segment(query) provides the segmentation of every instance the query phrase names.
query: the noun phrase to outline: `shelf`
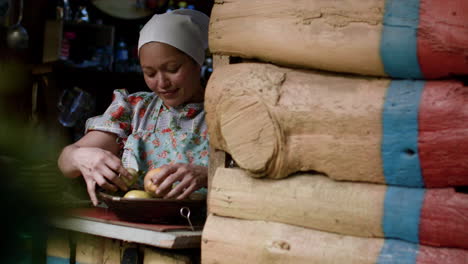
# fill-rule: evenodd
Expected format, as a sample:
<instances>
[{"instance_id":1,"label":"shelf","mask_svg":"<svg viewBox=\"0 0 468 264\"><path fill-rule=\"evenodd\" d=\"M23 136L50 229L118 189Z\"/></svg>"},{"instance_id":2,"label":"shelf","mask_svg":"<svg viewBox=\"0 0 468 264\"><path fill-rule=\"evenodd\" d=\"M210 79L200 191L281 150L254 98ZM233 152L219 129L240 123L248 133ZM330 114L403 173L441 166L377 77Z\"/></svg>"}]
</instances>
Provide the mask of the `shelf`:
<instances>
[{"instance_id":1,"label":"shelf","mask_svg":"<svg viewBox=\"0 0 468 264\"><path fill-rule=\"evenodd\" d=\"M57 228L95 235L152 246L171 249L192 248L199 248L201 244L201 239L202 231L185 231L180 230L176 231L155 231L137 227L132 227L106 223L98 221L76 217L56 217L49 221L51 225Z\"/></svg>"}]
</instances>

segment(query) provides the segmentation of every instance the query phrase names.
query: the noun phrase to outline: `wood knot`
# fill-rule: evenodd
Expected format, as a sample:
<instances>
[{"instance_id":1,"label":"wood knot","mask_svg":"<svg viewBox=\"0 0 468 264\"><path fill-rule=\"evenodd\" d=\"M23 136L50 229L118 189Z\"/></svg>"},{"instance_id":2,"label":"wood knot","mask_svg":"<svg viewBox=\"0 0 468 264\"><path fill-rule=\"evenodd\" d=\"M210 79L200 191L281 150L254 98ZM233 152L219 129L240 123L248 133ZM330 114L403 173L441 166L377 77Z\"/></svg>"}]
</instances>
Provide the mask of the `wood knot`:
<instances>
[{"instance_id":1,"label":"wood knot","mask_svg":"<svg viewBox=\"0 0 468 264\"><path fill-rule=\"evenodd\" d=\"M279 240L274 240L276 241L271 241L268 246L270 248L274 249L285 250L289 251L291 247L289 243L285 241Z\"/></svg>"}]
</instances>

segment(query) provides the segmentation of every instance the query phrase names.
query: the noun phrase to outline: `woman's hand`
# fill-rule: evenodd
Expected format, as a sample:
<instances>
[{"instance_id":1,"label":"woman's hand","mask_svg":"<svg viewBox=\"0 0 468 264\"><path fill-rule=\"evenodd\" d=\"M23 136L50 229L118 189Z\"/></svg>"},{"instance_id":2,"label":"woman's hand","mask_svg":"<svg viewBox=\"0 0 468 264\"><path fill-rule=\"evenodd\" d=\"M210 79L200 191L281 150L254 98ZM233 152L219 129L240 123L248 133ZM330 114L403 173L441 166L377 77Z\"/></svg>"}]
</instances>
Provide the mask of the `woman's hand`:
<instances>
[{"instance_id":1,"label":"woman's hand","mask_svg":"<svg viewBox=\"0 0 468 264\"><path fill-rule=\"evenodd\" d=\"M153 183L159 186L156 190L156 194L160 195L161 194L167 193L163 198L170 198L183 199L187 198L190 194L199 189L207 186L208 172L208 167L190 164L178 163L176 164L160 166L161 170L152 177ZM171 188L176 181L180 182L171 190Z\"/></svg>"},{"instance_id":2,"label":"woman's hand","mask_svg":"<svg viewBox=\"0 0 468 264\"><path fill-rule=\"evenodd\" d=\"M77 168L81 173L86 183L88 193L94 205L97 205L98 201L96 194L96 185L97 185L108 191L115 192L119 188L124 191L128 190L127 186L120 177L126 177L131 180L131 175L123 166L120 159L112 153L104 149L92 147L82 147L75 149L72 159L73 166Z\"/></svg>"},{"instance_id":3,"label":"woman's hand","mask_svg":"<svg viewBox=\"0 0 468 264\"><path fill-rule=\"evenodd\" d=\"M64 176L72 178L81 176L82 175L86 183L88 193L94 205L98 205L98 200L96 196L96 184L109 191L116 191L118 187L123 190L128 190L123 181L118 176L120 172L121 177L131 177L127 170L123 167L120 159L116 156L119 152L120 148L116 141L117 135L110 133L98 131L90 131L74 144L69 145L64 148L58 160L58 165Z\"/></svg>"}]
</instances>

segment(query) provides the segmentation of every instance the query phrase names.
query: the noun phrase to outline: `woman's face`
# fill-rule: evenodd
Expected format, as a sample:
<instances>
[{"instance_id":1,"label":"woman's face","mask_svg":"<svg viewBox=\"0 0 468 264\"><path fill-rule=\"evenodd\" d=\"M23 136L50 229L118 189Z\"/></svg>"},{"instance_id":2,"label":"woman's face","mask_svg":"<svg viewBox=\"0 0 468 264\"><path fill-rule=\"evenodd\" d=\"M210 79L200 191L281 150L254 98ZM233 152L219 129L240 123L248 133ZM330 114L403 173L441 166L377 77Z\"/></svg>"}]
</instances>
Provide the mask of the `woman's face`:
<instances>
[{"instance_id":1,"label":"woman's face","mask_svg":"<svg viewBox=\"0 0 468 264\"><path fill-rule=\"evenodd\" d=\"M192 59L188 55L173 47L164 43L156 42L150 42L141 47L139 53L141 66L147 86L161 98L166 106L171 107L175 107L185 103L202 102L204 98L203 91L200 80L200 73L201 67Z\"/></svg>"}]
</instances>

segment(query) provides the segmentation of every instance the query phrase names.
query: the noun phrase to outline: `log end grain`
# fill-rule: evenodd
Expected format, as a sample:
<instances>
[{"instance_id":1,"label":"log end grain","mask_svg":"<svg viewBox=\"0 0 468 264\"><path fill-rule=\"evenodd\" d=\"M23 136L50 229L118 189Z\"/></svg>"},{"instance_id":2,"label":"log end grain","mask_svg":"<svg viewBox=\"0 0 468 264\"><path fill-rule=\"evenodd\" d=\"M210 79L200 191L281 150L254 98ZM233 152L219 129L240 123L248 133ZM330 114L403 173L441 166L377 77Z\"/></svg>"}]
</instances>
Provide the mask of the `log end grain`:
<instances>
[{"instance_id":1,"label":"log end grain","mask_svg":"<svg viewBox=\"0 0 468 264\"><path fill-rule=\"evenodd\" d=\"M223 101L218 107L220 131L226 146L227 150L240 167L244 168L256 176L263 176L267 172L269 164L275 159L278 152L278 144L280 140L280 135L274 120L270 114L267 107L255 96L243 95L245 96L237 96Z\"/></svg>"}]
</instances>

